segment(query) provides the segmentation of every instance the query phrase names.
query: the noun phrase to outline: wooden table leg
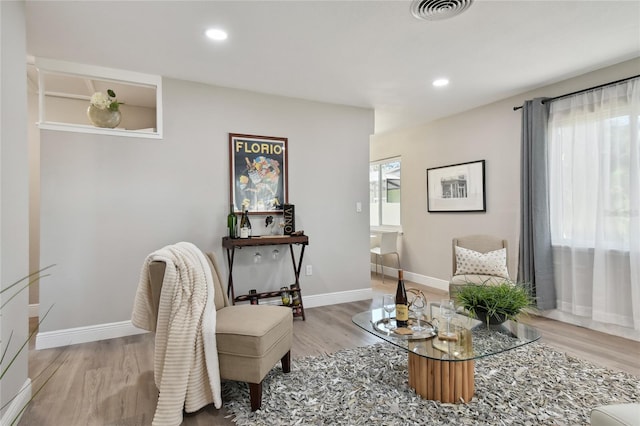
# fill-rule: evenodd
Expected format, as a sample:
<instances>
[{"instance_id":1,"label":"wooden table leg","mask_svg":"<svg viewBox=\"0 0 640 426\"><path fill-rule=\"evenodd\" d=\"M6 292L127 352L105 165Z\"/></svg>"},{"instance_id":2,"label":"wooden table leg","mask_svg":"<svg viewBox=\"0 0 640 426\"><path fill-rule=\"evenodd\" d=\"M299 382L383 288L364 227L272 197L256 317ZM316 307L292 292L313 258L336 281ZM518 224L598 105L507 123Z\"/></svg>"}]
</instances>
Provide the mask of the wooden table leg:
<instances>
[{"instance_id":1,"label":"wooden table leg","mask_svg":"<svg viewBox=\"0 0 640 426\"><path fill-rule=\"evenodd\" d=\"M409 386L415 390L417 394L426 399L436 400L445 403L467 403L474 397L474 360L460 361L436 360L421 356L409 351Z\"/></svg>"},{"instance_id":2,"label":"wooden table leg","mask_svg":"<svg viewBox=\"0 0 640 426\"><path fill-rule=\"evenodd\" d=\"M232 249L227 249L227 258L229 271L227 291L227 297L230 298L231 305L235 305L235 294L233 280L233 268L235 253L235 248L230 248Z\"/></svg>"}]
</instances>

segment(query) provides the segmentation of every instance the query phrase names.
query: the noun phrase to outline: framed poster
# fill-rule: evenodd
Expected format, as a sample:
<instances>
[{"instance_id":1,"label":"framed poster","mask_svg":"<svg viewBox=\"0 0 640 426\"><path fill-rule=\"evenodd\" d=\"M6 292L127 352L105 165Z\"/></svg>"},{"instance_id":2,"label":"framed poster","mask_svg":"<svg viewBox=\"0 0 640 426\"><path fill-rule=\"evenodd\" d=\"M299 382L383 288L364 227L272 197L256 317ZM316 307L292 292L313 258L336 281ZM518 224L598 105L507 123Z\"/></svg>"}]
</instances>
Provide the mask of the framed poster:
<instances>
[{"instance_id":1,"label":"framed poster","mask_svg":"<svg viewBox=\"0 0 640 426\"><path fill-rule=\"evenodd\" d=\"M485 179L485 160L477 161L433 168L427 169L427 206L428 212L486 212Z\"/></svg>"},{"instance_id":2,"label":"framed poster","mask_svg":"<svg viewBox=\"0 0 640 426\"><path fill-rule=\"evenodd\" d=\"M288 202L287 143L287 138L247 135L229 133L230 163L230 203L234 205L234 210L239 213L247 209L249 213L262 214L282 212L283 205Z\"/></svg>"}]
</instances>

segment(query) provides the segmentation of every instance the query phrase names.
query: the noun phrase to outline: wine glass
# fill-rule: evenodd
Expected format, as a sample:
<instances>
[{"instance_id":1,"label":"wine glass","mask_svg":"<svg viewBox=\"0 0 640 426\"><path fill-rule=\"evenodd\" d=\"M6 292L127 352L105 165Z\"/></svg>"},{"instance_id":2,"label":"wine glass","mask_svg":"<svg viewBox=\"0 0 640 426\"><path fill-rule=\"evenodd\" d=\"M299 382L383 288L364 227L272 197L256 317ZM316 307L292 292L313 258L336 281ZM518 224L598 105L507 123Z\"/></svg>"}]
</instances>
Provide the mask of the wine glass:
<instances>
[{"instance_id":1,"label":"wine glass","mask_svg":"<svg viewBox=\"0 0 640 426\"><path fill-rule=\"evenodd\" d=\"M412 326L411 329L418 332L426 330L426 327L423 327L420 322L424 308L425 308L426 302L422 295L417 295L412 301L410 305L410 309L413 313L416 319L417 324Z\"/></svg>"},{"instance_id":2,"label":"wine glass","mask_svg":"<svg viewBox=\"0 0 640 426\"><path fill-rule=\"evenodd\" d=\"M386 328L389 330L396 328L391 326L391 314L395 309L395 296L391 294L385 294L383 297L383 308L388 314L388 318L386 321Z\"/></svg>"},{"instance_id":3,"label":"wine glass","mask_svg":"<svg viewBox=\"0 0 640 426\"><path fill-rule=\"evenodd\" d=\"M447 337L452 337L453 334L450 330L450 326L451 320L455 315L455 305L453 300L447 299L442 299L440 305L440 315L445 319L447 324L447 328L445 333L442 334Z\"/></svg>"}]
</instances>

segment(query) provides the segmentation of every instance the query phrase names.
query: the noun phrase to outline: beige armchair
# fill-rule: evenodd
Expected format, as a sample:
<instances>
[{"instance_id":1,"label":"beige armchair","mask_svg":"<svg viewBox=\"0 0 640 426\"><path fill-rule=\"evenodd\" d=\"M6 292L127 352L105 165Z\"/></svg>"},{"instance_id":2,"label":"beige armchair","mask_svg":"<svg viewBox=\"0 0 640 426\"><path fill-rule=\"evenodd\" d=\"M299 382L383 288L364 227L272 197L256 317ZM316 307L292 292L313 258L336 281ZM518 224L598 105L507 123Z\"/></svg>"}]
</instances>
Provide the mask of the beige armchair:
<instances>
[{"instance_id":1,"label":"beige armchair","mask_svg":"<svg viewBox=\"0 0 640 426\"><path fill-rule=\"evenodd\" d=\"M261 407L263 379L280 359L283 371L287 374L290 370L290 351L292 342L293 320L291 309L272 305L231 305L223 288L218 266L214 255L210 253L206 256L209 261L212 272L215 290L214 302L216 309L216 339L221 379L248 382L250 393L251 410L255 411ZM149 269L152 299L157 310L166 266L165 262L151 262Z\"/></svg>"},{"instance_id":2,"label":"beige armchair","mask_svg":"<svg viewBox=\"0 0 640 426\"><path fill-rule=\"evenodd\" d=\"M471 235L452 239L452 267L453 274L449 286L450 297L454 296L458 288L469 283L476 284L497 284L507 281L511 281L508 271L508 245L507 240L487 235Z\"/></svg>"}]
</instances>

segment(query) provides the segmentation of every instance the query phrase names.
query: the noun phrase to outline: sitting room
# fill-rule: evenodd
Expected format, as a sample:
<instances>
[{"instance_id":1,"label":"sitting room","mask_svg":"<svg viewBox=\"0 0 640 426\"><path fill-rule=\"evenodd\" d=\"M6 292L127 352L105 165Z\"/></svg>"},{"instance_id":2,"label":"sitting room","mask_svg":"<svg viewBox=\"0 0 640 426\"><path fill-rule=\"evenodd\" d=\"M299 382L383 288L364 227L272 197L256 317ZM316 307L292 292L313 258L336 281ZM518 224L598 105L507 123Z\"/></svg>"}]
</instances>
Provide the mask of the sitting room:
<instances>
[{"instance_id":1,"label":"sitting room","mask_svg":"<svg viewBox=\"0 0 640 426\"><path fill-rule=\"evenodd\" d=\"M80 2L27 0L0 2L1 82L0 126L2 327L1 423L28 426L61 425L513 424L640 425L640 162L640 3L631 1L280 1ZM465 288L526 288L525 304L493 325L482 319L463 293Z\"/></svg>"}]
</instances>

